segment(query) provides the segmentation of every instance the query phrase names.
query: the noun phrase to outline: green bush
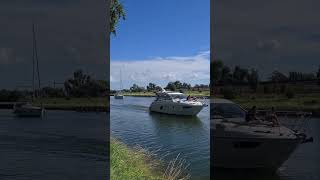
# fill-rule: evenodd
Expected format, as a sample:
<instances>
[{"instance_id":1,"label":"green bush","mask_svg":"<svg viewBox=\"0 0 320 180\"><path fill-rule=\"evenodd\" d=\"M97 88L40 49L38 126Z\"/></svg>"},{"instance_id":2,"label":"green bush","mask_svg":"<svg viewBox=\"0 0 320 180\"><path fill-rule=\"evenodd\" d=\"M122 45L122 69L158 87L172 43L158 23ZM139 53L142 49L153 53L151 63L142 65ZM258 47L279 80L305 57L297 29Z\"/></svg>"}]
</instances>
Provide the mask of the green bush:
<instances>
[{"instance_id":1,"label":"green bush","mask_svg":"<svg viewBox=\"0 0 320 180\"><path fill-rule=\"evenodd\" d=\"M264 94L269 94L271 91L270 87L267 85L265 85L263 90L264 92Z\"/></svg>"},{"instance_id":2,"label":"green bush","mask_svg":"<svg viewBox=\"0 0 320 180\"><path fill-rule=\"evenodd\" d=\"M291 89L287 89L286 93L286 97L289 99L294 98L295 94L295 92Z\"/></svg>"},{"instance_id":3,"label":"green bush","mask_svg":"<svg viewBox=\"0 0 320 180\"><path fill-rule=\"evenodd\" d=\"M226 99L235 99L236 95L235 91L231 88L224 88L223 90L222 88L223 97Z\"/></svg>"}]
</instances>

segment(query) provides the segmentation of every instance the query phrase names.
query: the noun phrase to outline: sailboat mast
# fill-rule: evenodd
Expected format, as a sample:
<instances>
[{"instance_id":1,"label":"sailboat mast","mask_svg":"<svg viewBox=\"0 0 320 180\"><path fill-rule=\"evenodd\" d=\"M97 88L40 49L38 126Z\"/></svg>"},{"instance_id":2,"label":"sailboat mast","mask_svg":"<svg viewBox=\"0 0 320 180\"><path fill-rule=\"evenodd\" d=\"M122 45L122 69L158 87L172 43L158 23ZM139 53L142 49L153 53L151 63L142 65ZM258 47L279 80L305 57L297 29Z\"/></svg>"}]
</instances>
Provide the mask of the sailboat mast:
<instances>
[{"instance_id":1,"label":"sailboat mast","mask_svg":"<svg viewBox=\"0 0 320 180\"><path fill-rule=\"evenodd\" d=\"M38 85L39 95L41 99L41 92L40 79L39 64L38 54L37 49L37 44L34 25L33 23L33 28L34 44L34 48L36 63L37 67L37 71ZM41 107L42 105L42 100L41 102Z\"/></svg>"},{"instance_id":2,"label":"sailboat mast","mask_svg":"<svg viewBox=\"0 0 320 180\"><path fill-rule=\"evenodd\" d=\"M32 46L33 51L32 56L32 72L33 70L32 77L32 86L33 90L32 97L32 102L34 101L35 97L35 43L34 39L35 39L34 35L35 33L34 24L32 24L32 34L33 32L32 37L33 39L32 44L33 48Z\"/></svg>"},{"instance_id":3,"label":"sailboat mast","mask_svg":"<svg viewBox=\"0 0 320 180\"><path fill-rule=\"evenodd\" d=\"M121 92L123 88L122 85L122 77L121 68L120 71L120 90Z\"/></svg>"}]
</instances>

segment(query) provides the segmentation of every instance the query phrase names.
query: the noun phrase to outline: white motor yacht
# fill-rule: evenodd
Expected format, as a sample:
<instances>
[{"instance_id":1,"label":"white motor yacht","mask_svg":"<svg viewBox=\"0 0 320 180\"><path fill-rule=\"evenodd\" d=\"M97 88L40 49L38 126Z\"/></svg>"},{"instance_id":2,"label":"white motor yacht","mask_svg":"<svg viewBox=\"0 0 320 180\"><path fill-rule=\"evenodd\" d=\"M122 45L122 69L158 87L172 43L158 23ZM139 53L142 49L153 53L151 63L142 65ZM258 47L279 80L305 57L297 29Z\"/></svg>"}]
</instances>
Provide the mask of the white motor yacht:
<instances>
[{"instance_id":1,"label":"white motor yacht","mask_svg":"<svg viewBox=\"0 0 320 180\"><path fill-rule=\"evenodd\" d=\"M270 122L246 122L245 118L246 114L246 111L236 104L231 101L223 99L211 99L211 123L213 142L213 157L214 167L219 168L246 169L244 168L265 169L276 170L284 163L299 145L305 140L306 136L303 134L292 130L281 125L274 125Z\"/></svg>"},{"instance_id":2,"label":"white motor yacht","mask_svg":"<svg viewBox=\"0 0 320 180\"><path fill-rule=\"evenodd\" d=\"M187 96L182 93L162 90L161 92L156 93L157 96L155 101L152 102L149 109L154 112L169 114L178 115L188 115L193 116L198 114L202 109L204 105L204 104L196 99L192 99L187 97Z\"/></svg>"}]
</instances>

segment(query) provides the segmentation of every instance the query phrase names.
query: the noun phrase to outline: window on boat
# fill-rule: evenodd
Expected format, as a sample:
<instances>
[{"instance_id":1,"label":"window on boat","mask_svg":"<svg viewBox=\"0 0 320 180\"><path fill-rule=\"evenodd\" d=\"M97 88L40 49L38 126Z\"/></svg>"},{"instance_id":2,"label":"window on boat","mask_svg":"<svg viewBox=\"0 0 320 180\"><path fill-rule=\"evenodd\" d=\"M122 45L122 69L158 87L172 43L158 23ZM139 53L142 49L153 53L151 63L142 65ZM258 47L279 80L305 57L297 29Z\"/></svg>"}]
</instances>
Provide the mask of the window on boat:
<instances>
[{"instance_id":1,"label":"window on boat","mask_svg":"<svg viewBox=\"0 0 320 180\"><path fill-rule=\"evenodd\" d=\"M213 114L213 116L221 116L225 118L245 118L246 114L244 110L242 108L235 104L227 103L221 103L217 104L213 103L214 104L210 106L211 110L211 111Z\"/></svg>"},{"instance_id":2,"label":"window on boat","mask_svg":"<svg viewBox=\"0 0 320 180\"><path fill-rule=\"evenodd\" d=\"M173 99L186 99L187 97L185 95L181 94L174 94L170 95L172 98Z\"/></svg>"},{"instance_id":3,"label":"window on boat","mask_svg":"<svg viewBox=\"0 0 320 180\"><path fill-rule=\"evenodd\" d=\"M171 97L167 94L158 94L157 96L157 100L171 100Z\"/></svg>"}]
</instances>

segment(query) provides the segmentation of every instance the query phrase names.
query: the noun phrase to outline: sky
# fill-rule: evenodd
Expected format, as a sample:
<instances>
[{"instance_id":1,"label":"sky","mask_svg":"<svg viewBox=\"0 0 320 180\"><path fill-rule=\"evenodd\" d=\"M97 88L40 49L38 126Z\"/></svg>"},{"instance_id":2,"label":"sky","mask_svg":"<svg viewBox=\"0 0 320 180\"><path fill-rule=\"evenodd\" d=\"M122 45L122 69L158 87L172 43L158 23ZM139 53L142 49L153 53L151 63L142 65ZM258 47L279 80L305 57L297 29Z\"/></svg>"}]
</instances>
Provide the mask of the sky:
<instances>
[{"instance_id":1,"label":"sky","mask_svg":"<svg viewBox=\"0 0 320 180\"><path fill-rule=\"evenodd\" d=\"M122 0L127 15L126 20L120 22L117 28L117 36L111 36L110 47L111 45L111 72L110 77L111 89L119 89L120 85L120 68L122 73L122 79L124 88L130 88L134 82L140 86L145 86L150 82L155 83L163 87L170 81L174 81L178 80L193 84L208 84L210 77L209 61L210 37L210 0L190 0L186 1L180 0L137 0L133 1L127 0Z\"/></svg>"},{"instance_id":2,"label":"sky","mask_svg":"<svg viewBox=\"0 0 320 180\"><path fill-rule=\"evenodd\" d=\"M246 0L239 1L237 0L226 0L222 1L214 1L213 7L213 24L212 35L213 43L212 50L214 59L220 59L226 64L232 67L238 65L248 68L254 68L258 70L262 79L266 79L271 76L272 71L277 70L286 73L290 71L312 72L316 72L320 64L320 24L319 22L320 12L317 7L320 7L320 1L314 0L307 0L303 1L297 0L270 0L266 1Z\"/></svg>"},{"instance_id":3,"label":"sky","mask_svg":"<svg viewBox=\"0 0 320 180\"><path fill-rule=\"evenodd\" d=\"M0 89L4 88L9 89L23 89L31 86L32 74L32 21L36 26L36 34L38 46L40 73L42 86L53 86L53 81L62 82L71 77L75 70L80 69L98 79L107 79L109 74L108 61L107 61L109 52L108 43L109 34L106 31L108 27L107 18L107 6L105 1L97 0L26 0L22 1L14 0L2 0L0 3L0 66Z\"/></svg>"}]
</instances>

